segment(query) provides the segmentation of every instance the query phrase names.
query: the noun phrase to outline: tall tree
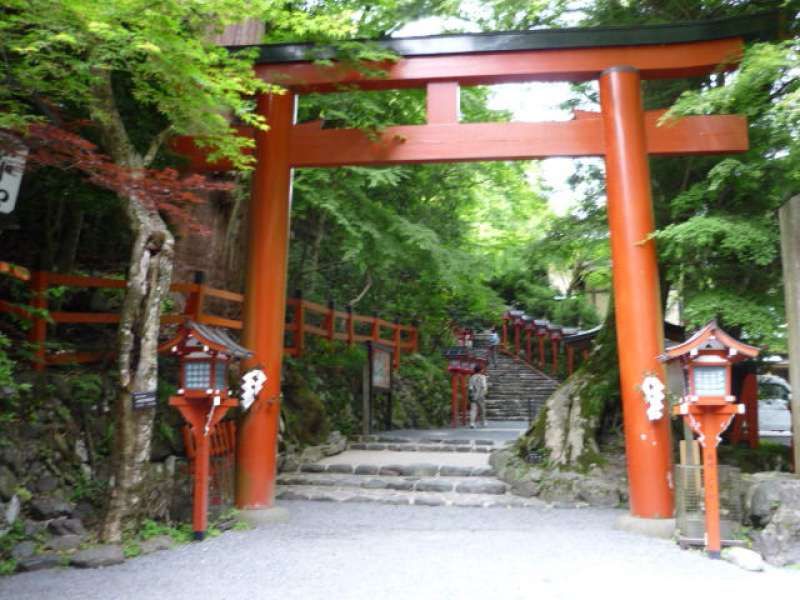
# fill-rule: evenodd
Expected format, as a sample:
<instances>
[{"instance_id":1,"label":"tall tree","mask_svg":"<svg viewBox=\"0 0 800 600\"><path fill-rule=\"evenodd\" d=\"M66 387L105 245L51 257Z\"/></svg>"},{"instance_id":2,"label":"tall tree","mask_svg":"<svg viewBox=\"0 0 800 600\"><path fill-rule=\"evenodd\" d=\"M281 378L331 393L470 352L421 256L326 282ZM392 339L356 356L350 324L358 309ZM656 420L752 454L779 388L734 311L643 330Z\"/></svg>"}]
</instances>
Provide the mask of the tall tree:
<instances>
[{"instance_id":1,"label":"tall tree","mask_svg":"<svg viewBox=\"0 0 800 600\"><path fill-rule=\"evenodd\" d=\"M272 31L331 37L351 31L348 19L321 12L312 15L283 0L165 0L155 4L144 0L118 0L110 4L85 0L6 0L0 11L0 59L4 65L0 87L0 129L16 133L15 142L29 145L34 162L82 171L93 183L112 189L122 200L133 236L126 294L121 314L117 346L119 387L116 403L116 418L114 483L102 536L109 542L121 539L124 517L140 510L138 491L150 453L154 410L133 410L133 393L155 391L157 380L157 342L162 304L169 292L175 239L167 221L168 214L186 216L180 204L199 200L191 190L210 186L198 178L180 179L173 170L155 168L164 142L173 134L196 134L215 155L227 157L239 169L248 165L240 150L249 143L233 134L231 119L264 129L263 119L253 111L252 95L277 90L254 78L250 53L233 54L211 43L211 36L229 24L255 17L273 24Z\"/></svg>"}]
</instances>

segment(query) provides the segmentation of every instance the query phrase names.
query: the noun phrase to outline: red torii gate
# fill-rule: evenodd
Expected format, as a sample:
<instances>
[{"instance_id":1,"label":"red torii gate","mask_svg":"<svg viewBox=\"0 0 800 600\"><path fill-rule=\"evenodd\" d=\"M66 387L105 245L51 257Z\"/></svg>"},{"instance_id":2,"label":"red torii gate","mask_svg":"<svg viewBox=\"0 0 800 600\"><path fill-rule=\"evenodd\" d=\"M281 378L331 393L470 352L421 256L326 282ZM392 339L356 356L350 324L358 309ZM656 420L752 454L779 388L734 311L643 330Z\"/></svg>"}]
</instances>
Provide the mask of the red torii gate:
<instances>
[{"instance_id":1,"label":"red torii gate","mask_svg":"<svg viewBox=\"0 0 800 600\"><path fill-rule=\"evenodd\" d=\"M649 236L654 230L648 156L742 152L748 147L746 119L736 115L687 117L660 127L656 124L662 111L644 112L640 87L641 80L697 76L737 64L746 39L775 37L778 15L771 14L690 24L628 28L597 28L409 38L380 42L401 56L397 61L373 66L384 70L383 76L373 79L346 65L320 66L308 60L310 45L265 45L254 69L262 79L287 87L288 93L259 97L258 109L271 126L268 132L255 132L257 165L254 176L243 345L254 350L253 363L266 366L268 382L240 428L238 459L237 506L248 509L271 507L274 498L292 174L292 168L435 162L597 156L605 157L614 290L631 512L636 517L667 518L673 515L671 447L668 415L655 421L648 420L640 384L649 374L666 379L657 357L663 350L662 314L655 246ZM459 86L528 81L584 81L599 78L601 113L578 113L572 122L459 124ZM322 129L318 123L295 124L295 100L299 93L337 91L342 84L366 90L425 87L427 91L427 124L388 127L375 139L353 129Z\"/></svg>"}]
</instances>

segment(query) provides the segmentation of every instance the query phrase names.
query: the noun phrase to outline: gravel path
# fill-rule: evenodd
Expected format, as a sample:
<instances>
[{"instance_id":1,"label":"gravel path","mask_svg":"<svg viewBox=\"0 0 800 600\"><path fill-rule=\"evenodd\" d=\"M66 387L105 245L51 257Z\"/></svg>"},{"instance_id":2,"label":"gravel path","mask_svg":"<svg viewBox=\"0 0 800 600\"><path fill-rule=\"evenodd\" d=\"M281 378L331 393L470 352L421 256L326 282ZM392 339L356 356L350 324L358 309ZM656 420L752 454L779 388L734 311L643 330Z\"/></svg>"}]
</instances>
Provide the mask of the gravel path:
<instances>
[{"instance_id":1,"label":"gravel path","mask_svg":"<svg viewBox=\"0 0 800 600\"><path fill-rule=\"evenodd\" d=\"M283 503L291 512L290 522L258 530L227 533L218 538L131 560L120 566L91 571L57 570L0 578L0 598L19 600L140 600L144 598L175 600L206 598L214 600L386 600L399 599L428 600L603 599L672 599L683 596L715 598L749 597L784 598L800 587L800 570L773 570L763 573L748 573L722 561L710 561L698 552L681 551L674 543L616 531L611 527L620 511L585 509L483 509L317 503L300 501Z\"/></svg>"}]
</instances>

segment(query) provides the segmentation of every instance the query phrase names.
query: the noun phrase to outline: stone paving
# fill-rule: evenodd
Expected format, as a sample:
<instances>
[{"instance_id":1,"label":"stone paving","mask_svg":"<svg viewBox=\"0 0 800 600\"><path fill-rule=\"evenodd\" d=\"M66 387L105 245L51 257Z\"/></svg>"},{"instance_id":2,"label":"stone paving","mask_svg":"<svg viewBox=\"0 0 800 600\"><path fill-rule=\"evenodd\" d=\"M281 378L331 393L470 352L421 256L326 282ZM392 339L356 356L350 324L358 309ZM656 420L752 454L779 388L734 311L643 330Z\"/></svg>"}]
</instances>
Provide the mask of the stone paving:
<instances>
[{"instance_id":1,"label":"stone paving","mask_svg":"<svg viewBox=\"0 0 800 600\"><path fill-rule=\"evenodd\" d=\"M96 570L55 569L0 578L0 597L4 600L193 600L200 598L218 600L536 600L627 599L666 600L684 596L714 598L789 598L800 586L800 570L770 568L762 573L747 572L725 562L708 560L700 551L682 551L674 542L617 531L612 526L623 510L514 508L502 509L405 506L293 501L279 503L290 511L290 521L254 530L226 533L219 537L134 559L119 565Z\"/></svg>"},{"instance_id":2,"label":"stone paving","mask_svg":"<svg viewBox=\"0 0 800 600\"><path fill-rule=\"evenodd\" d=\"M290 471L281 473L278 479L277 498L281 500L310 500L349 503L378 503L398 505L403 504L422 506L520 507L542 506L542 501L517 497L510 493L509 486L494 477L494 470L489 464L490 453L513 442L522 430L518 423L498 423L496 427L475 429L459 428L422 431L408 430L359 437L348 445L348 450L312 463L301 463Z\"/></svg>"}]
</instances>

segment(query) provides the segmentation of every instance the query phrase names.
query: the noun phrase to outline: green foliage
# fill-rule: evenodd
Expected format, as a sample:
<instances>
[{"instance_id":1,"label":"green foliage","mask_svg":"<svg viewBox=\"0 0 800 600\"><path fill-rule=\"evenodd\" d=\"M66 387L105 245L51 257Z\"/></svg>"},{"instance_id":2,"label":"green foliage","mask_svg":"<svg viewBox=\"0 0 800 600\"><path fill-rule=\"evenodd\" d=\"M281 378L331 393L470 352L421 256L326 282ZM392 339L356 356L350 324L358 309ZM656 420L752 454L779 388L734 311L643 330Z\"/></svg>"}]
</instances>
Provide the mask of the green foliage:
<instances>
[{"instance_id":1,"label":"green foliage","mask_svg":"<svg viewBox=\"0 0 800 600\"><path fill-rule=\"evenodd\" d=\"M347 435L355 432L358 425L355 412L356 397L360 397L362 368L366 358L365 350L359 346L350 348L338 342L317 339L311 340L305 355L299 359L286 358L286 374L283 387L284 397L283 414L289 439L304 445L323 443L331 430L338 430Z\"/></svg>"},{"instance_id":2,"label":"green foliage","mask_svg":"<svg viewBox=\"0 0 800 600\"><path fill-rule=\"evenodd\" d=\"M0 332L0 422L14 420L17 416L20 400L32 389L29 384L19 382L15 374L16 363L8 354L6 350L10 345L10 340Z\"/></svg>"},{"instance_id":3,"label":"green foliage","mask_svg":"<svg viewBox=\"0 0 800 600\"><path fill-rule=\"evenodd\" d=\"M746 473L751 473L767 471L790 471L791 460L790 447L784 444L765 441L761 441L756 449L742 446L733 446L725 444L719 446L719 463L729 465L736 466Z\"/></svg>"},{"instance_id":4,"label":"green foliage","mask_svg":"<svg viewBox=\"0 0 800 600\"><path fill-rule=\"evenodd\" d=\"M0 536L0 576L11 575L16 571L17 563L15 559L11 556L11 552L15 545L27 539L24 530L24 522L20 519L13 524L6 533Z\"/></svg>"},{"instance_id":5,"label":"green foliage","mask_svg":"<svg viewBox=\"0 0 800 600\"><path fill-rule=\"evenodd\" d=\"M68 0L55 5L45 0L10 0L0 27L0 42L9 72L0 89L0 126L15 129L42 117L30 110L29 98L38 95L54 103L61 101L71 106L88 108L96 120L112 119L99 102L98 86L106 72L125 74L129 94L141 106L151 107L174 133L201 135L215 156L224 156L239 166L248 164L239 150L253 142L233 135L230 114L242 123L263 128L265 120L253 111L252 95L272 89L252 74L250 50L234 53L214 44L210 34L220 33L225 26L257 18L272 24L271 34L275 39L287 34L304 37L331 38L353 33L352 25L341 15L317 10L313 15L283 0L233 1L229 0L203 1L167 0L156 5L142 0L122 0L113 4L113 9L85 0Z\"/></svg>"},{"instance_id":6,"label":"green foliage","mask_svg":"<svg viewBox=\"0 0 800 600\"><path fill-rule=\"evenodd\" d=\"M70 497L71 501L76 503L82 501L88 502L94 506L102 506L108 492L108 486L107 482L96 478L88 477L81 471L72 481L72 493Z\"/></svg>"},{"instance_id":7,"label":"green foliage","mask_svg":"<svg viewBox=\"0 0 800 600\"><path fill-rule=\"evenodd\" d=\"M399 370L395 372L393 382L393 405L392 424L394 428L415 428L422 429L442 426L448 421L450 408L450 385L449 378L442 366L442 358L425 356L420 354L403 355Z\"/></svg>"}]
</instances>

